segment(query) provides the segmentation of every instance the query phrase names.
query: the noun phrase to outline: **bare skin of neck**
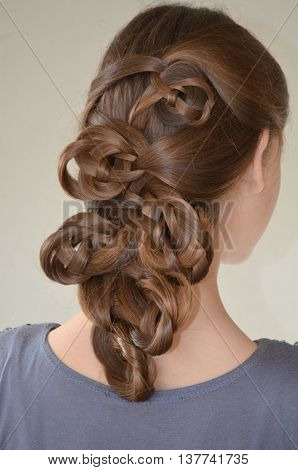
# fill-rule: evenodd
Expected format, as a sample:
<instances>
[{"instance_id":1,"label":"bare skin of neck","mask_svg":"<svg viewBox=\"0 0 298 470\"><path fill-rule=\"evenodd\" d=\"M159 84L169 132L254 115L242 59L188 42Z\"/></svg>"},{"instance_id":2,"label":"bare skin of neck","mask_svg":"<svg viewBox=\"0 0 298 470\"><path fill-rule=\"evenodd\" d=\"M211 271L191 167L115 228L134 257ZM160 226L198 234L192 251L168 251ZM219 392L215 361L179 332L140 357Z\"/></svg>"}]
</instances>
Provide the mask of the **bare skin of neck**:
<instances>
[{"instance_id":1,"label":"bare skin of neck","mask_svg":"<svg viewBox=\"0 0 298 470\"><path fill-rule=\"evenodd\" d=\"M206 278L192 287L194 294L194 301L188 322L175 333L172 346L164 355L154 357L157 369L157 377L154 385L156 390L172 389L191 385L213 379L237 367L247 359L257 348L257 343L252 340L236 325L227 312L221 300L217 284L218 261L214 260L212 266ZM59 327L51 331L48 335L48 342L55 355L65 364L77 372L94 380L108 385L103 367L99 362L93 351L90 338L92 323L81 310Z\"/></svg>"}]
</instances>

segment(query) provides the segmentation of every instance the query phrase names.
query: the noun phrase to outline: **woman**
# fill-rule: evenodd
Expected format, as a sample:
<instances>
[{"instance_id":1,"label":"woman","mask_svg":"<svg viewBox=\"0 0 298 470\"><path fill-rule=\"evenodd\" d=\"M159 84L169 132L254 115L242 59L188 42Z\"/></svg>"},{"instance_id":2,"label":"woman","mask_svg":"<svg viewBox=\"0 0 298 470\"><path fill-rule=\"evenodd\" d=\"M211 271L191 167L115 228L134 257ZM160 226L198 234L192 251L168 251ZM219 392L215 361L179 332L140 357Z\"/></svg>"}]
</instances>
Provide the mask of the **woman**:
<instances>
[{"instance_id":1,"label":"woman","mask_svg":"<svg viewBox=\"0 0 298 470\"><path fill-rule=\"evenodd\" d=\"M288 115L289 97L284 74L275 59L253 35L221 11L177 4L148 7L130 21L116 36L107 49L96 76L92 81L78 136L62 151L59 162L59 180L67 194L85 202L85 209L70 218L42 244L40 255L42 268L50 279L63 284L77 284L81 311L64 324L52 323L29 324L4 330L0 335L1 359L1 445L8 449L298 449L298 347L284 341L262 338L252 341L231 319L221 300L217 284L217 273L221 262L239 263L248 257L267 226L279 193L283 133ZM78 167L78 175L72 175L68 164L72 160Z\"/></svg>"}]
</instances>

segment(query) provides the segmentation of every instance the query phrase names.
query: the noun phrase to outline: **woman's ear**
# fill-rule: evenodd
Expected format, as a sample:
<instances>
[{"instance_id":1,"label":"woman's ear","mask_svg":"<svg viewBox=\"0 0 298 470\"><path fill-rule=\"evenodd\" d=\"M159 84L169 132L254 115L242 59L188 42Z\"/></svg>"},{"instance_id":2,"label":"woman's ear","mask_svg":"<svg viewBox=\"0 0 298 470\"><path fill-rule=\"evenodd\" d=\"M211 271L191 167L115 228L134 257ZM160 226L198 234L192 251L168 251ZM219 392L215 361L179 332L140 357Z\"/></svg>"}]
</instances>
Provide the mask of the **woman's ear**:
<instances>
[{"instance_id":1,"label":"woman's ear","mask_svg":"<svg viewBox=\"0 0 298 470\"><path fill-rule=\"evenodd\" d=\"M268 144L269 138L269 130L266 128L261 131L259 136L258 143L255 151L254 156L245 174L244 180L245 184L245 194L257 194L263 191L264 187L264 173L263 160L264 152Z\"/></svg>"}]
</instances>

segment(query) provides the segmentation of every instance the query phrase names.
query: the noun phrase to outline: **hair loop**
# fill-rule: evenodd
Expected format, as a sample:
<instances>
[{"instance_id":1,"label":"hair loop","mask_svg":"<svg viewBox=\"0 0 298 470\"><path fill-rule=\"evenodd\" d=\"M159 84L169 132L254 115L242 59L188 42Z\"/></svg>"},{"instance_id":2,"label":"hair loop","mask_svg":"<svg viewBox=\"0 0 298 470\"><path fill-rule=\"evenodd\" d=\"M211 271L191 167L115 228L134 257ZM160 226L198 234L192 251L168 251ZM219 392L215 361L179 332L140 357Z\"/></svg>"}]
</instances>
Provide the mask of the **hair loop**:
<instances>
[{"instance_id":1,"label":"hair loop","mask_svg":"<svg viewBox=\"0 0 298 470\"><path fill-rule=\"evenodd\" d=\"M81 131L76 140L68 145L63 151L59 160L59 180L65 191L73 197L80 199L108 200L117 196L126 189L129 183L137 180L145 171L137 167L138 156L147 151L149 144L141 133L127 123L118 119L108 120L108 123L91 125ZM71 159L75 161L79 169L78 175L76 179L69 174L67 166Z\"/></svg>"},{"instance_id":2,"label":"hair loop","mask_svg":"<svg viewBox=\"0 0 298 470\"><path fill-rule=\"evenodd\" d=\"M135 103L130 112L128 121L131 125L138 115L153 105L159 106L159 112L163 121L170 125L179 126L187 124L199 126L205 123L209 117L212 108L215 102L214 94L201 69L193 62L181 59L171 63L170 55L165 62L163 60L164 66L162 71L150 71L150 83ZM192 88L192 92L188 92L189 88Z\"/></svg>"}]
</instances>

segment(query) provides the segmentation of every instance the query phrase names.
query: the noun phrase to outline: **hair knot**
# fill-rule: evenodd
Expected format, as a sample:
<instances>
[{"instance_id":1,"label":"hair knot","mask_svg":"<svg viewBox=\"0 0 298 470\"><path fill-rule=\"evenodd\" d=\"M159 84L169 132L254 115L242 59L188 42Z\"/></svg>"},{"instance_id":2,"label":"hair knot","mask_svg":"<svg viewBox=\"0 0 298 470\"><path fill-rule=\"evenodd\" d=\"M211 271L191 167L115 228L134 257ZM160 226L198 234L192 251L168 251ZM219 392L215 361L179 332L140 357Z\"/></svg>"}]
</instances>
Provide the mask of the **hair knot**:
<instances>
[{"instance_id":1,"label":"hair knot","mask_svg":"<svg viewBox=\"0 0 298 470\"><path fill-rule=\"evenodd\" d=\"M127 188L128 184L139 179L144 174L144 170L138 167L138 157L147 151L149 145L142 133L124 121L115 118L110 120L102 114L101 118L102 122L88 126L80 132L76 140L67 145L60 156L58 173L61 185L69 195L78 199L87 200L107 200L116 197ZM68 171L68 164L71 160L75 161L79 169L77 177L73 178Z\"/></svg>"},{"instance_id":2,"label":"hair knot","mask_svg":"<svg viewBox=\"0 0 298 470\"><path fill-rule=\"evenodd\" d=\"M166 123L173 126L180 126L184 124L201 125L207 121L215 101L214 93L207 78L195 62L188 59L178 58L174 55L163 58L163 70L150 70L150 83L136 102L131 110L129 118L130 123L152 105L156 105L159 109L160 117ZM138 128L143 127L140 124Z\"/></svg>"}]
</instances>

